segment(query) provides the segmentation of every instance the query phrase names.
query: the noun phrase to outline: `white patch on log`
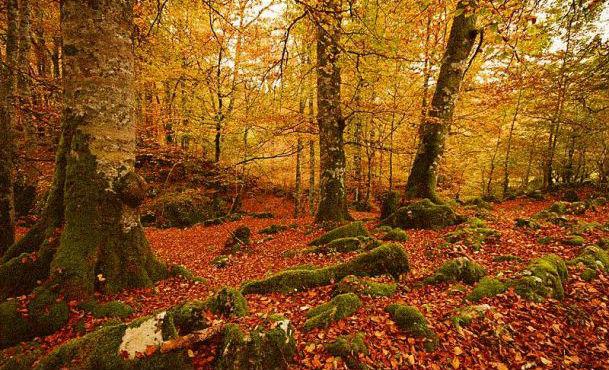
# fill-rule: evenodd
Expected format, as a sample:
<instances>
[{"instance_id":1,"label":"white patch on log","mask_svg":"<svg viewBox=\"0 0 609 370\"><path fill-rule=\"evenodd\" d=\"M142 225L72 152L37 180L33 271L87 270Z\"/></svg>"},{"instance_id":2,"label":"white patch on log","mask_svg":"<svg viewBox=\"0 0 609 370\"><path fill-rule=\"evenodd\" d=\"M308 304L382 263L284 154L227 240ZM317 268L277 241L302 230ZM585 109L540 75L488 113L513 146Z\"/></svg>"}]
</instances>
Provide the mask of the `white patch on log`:
<instances>
[{"instance_id":1,"label":"white patch on log","mask_svg":"<svg viewBox=\"0 0 609 370\"><path fill-rule=\"evenodd\" d=\"M155 316L147 320L137 327L127 328L123 336L121 344L119 347L119 354L124 352L128 353L129 359L134 359L137 353L145 353L147 346L158 346L163 342L162 333L162 324L166 314L165 310Z\"/></svg>"}]
</instances>

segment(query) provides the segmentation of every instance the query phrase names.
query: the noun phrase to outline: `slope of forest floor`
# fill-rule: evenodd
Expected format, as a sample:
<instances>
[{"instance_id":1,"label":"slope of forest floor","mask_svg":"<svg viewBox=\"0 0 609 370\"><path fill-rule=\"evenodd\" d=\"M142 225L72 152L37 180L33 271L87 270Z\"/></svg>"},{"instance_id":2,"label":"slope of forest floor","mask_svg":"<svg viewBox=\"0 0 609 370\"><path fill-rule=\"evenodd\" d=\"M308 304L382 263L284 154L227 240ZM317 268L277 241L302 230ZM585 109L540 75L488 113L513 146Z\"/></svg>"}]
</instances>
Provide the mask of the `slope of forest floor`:
<instances>
[{"instance_id":1,"label":"slope of forest floor","mask_svg":"<svg viewBox=\"0 0 609 370\"><path fill-rule=\"evenodd\" d=\"M484 317L458 331L450 322L456 308L465 306L464 299L472 287L456 283L421 286L417 284L448 259L465 255L483 265L489 275L502 274L508 277L523 269L531 259L553 252L568 260L575 257L582 248L568 245L561 240L571 233L565 227L544 224L538 231L515 227L515 218L530 216L546 208L556 200L551 198L541 201L521 198L494 205L486 224L502 233L500 239L485 245L477 253L457 243L445 247L443 236L455 227L438 230L408 230L409 240L403 243L410 260L411 272L402 278L395 296L378 298L363 297L363 306L352 316L334 323L328 328L302 332L306 310L331 299L332 286L326 286L286 295L278 293L246 296L250 309L249 316L233 320L245 327L253 327L269 314L282 313L295 324L298 353L293 369L346 368L342 360L327 353L323 345L342 335L364 331L369 352L361 361L375 369L418 367L435 369L456 368L609 368L609 276L601 274L590 282L583 282L576 266L569 267L569 277L565 284L565 298L561 301L547 299L541 303L528 302L512 291L478 302L490 306ZM246 211L270 211L276 215L272 220L249 217L215 226L198 225L185 229L165 229L147 228L146 233L153 248L163 260L184 265L207 281L200 283L174 278L158 283L154 289L130 290L103 300L119 299L136 309L130 320L189 299L203 299L222 286L237 286L246 281L301 264L326 265L341 261L356 254L317 255L313 254L285 257L284 251L306 248L308 242L322 233L313 227L311 217L292 219L292 202L269 195L244 200ZM396 301L415 306L428 318L431 328L439 335L439 346L434 352L426 352L420 339L410 338L399 330L384 310L387 305ZM92 330L104 322L74 308L69 325L61 331L39 340L41 347L48 351L67 340ZM237 255L222 269L212 266L211 261L219 255L230 232L243 224L252 230L251 252ZM217 343L193 348L194 363L201 368L209 368L214 360ZM609 223L609 206L602 206L573 218L604 224ZM273 224L290 225L289 229L269 237L257 232ZM378 226L375 213L354 213L355 218L366 220L369 230ZM600 238L609 237L609 232L595 230L584 234L587 243L593 243ZM497 262L496 257L507 255L521 257L517 260ZM553 237L548 245L537 242L543 236Z\"/></svg>"}]
</instances>

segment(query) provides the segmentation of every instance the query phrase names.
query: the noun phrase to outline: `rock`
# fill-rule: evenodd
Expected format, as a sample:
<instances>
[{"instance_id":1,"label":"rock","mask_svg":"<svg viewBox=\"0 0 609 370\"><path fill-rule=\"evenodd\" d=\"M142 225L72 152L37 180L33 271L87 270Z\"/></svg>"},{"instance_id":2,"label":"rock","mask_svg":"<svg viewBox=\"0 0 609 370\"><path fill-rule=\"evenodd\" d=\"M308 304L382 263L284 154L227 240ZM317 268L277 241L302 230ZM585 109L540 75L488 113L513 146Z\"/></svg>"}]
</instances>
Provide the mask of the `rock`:
<instances>
[{"instance_id":1,"label":"rock","mask_svg":"<svg viewBox=\"0 0 609 370\"><path fill-rule=\"evenodd\" d=\"M307 319L305 322L303 327L304 331L309 331L315 328L320 328L327 327L332 323L352 315L363 305L361 301L354 293L348 293L335 296L332 300L328 302L310 309L307 313Z\"/></svg>"},{"instance_id":2,"label":"rock","mask_svg":"<svg viewBox=\"0 0 609 370\"><path fill-rule=\"evenodd\" d=\"M428 284L433 284L441 282L449 282L460 281L468 284L472 284L478 281L487 274L484 268L475 262L466 257L459 257L446 262L431 276L425 279L424 282Z\"/></svg>"},{"instance_id":3,"label":"rock","mask_svg":"<svg viewBox=\"0 0 609 370\"><path fill-rule=\"evenodd\" d=\"M416 307L399 304L391 304L384 309L389 313L391 318L401 330L414 337L425 338L425 346L427 351L433 351L439 342L437 336L429 327L426 318L419 311Z\"/></svg>"},{"instance_id":4,"label":"rock","mask_svg":"<svg viewBox=\"0 0 609 370\"><path fill-rule=\"evenodd\" d=\"M329 243L337 239L352 237L365 237L369 236L368 232L365 228L362 222L358 221L334 229L330 231L316 239L310 242L309 245L314 246L324 245Z\"/></svg>"},{"instance_id":5,"label":"rock","mask_svg":"<svg viewBox=\"0 0 609 370\"><path fill-rule=\"evenodd\" d=\"M398 209L396 212L383 221L383 223L396 227L407 229L436 229L454 225L460 222L460 218L456 214L449 206L436 204L428 199L425 199L420 201Z\"/></svg>"},{"instance_id":6,"label":"rock","mask_svg":"<svg viewBox=\"0 0 609 370\"><path fill-rule=\"evenodd\" d=\"M492 297L503 293L507 291L509 285L495 278L485 277L478 282L474 288L471 293L466 296L466 299L473 302L477 302L483 298L488 297Z\"/></svg>"}]
</instances>

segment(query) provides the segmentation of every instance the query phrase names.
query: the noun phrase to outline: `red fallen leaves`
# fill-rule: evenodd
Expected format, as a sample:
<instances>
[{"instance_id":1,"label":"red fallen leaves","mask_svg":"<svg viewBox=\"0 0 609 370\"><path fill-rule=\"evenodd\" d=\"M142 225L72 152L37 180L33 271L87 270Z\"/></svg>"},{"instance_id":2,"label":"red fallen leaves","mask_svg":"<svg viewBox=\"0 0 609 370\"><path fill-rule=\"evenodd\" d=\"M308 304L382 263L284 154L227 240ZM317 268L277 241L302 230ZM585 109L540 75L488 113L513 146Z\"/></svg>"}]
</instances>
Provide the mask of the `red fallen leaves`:
<instances>
[{"instance_id":1,"label":"red fallen leaves","mask_svg":"<svg viewBox=\"0 0 609 370\"><path fill-rule=\"evenodd\" d=\"M560 302L550 299L540 304L523 301L513 291L481 301L493 307L484 316L458 332L452 327L451 318L455 309L464 305L463 301L470 288L461 291L446 284L413 288L419 279L429 274L447 259L464 254L484 265L490 275L500 273L511 278L532 259L547 253L556 253L566 258L574 257L580 249L563 245L560 240L569 230L550 224L535 232L514 227L514 218L527 217L549 206L553 200L535 201L518 199L494 206L494 220L487 223L502 233L500 241L487 244L477 253L463 248L438 248L444 243L443 235L452 228L439 231L420 230L408 231L410 238L404 245L409 255L412 272L401 281L397 295L387 298L362 298L365 304L355 314L326 328L305 333L301 331L308 308L330 300L333 287L321 287L288 295L281 294L253 295L246 297L252 314L234 321L247 330L261 324L266 316L273 313L281 313L294 323L298 350L294 369L345 369L342 360L329 355L323 345L341 336L364 331L370 354L361 358L362 362L374 368L400 369L412 366L431 369L510 368L607 368L609 334L609 277L602 274L593 282L583 282L579 277L580 267L570 267L571 276L565 285L566 298ZM146 230L149 241L162 260L185 265L206 279L207 283L194 283L177 277L159 282L154 289L135 289L110 297L98 297L103 300L119 299L133 306L136 311L129 320L190 299L204 299L222 285L238 286L243 282L287 267L306 263L321 266L341 261L353 255L304 255L291 258L281 257L285 250L302 248L321 232L309 234L311 218L291 219L292 205L281 199L268 196L243 201L253 212L271 211L281 217L274 219L257 219L248 217L236 222L210 227L196 226L190 229ZM410 337L399 330L384 311L386 305L397 301L416 306L427 318L440 340L439 348L432 353L424 352L422 340ZM225 269L217 269L209 263L218 255L229 233L242 224L252 228L252 254L237 254ZM61 343L90 331L107 320L93 318L71 305L70 323L62 330L41 340L43 350L49 350ZM218 344L213 342L193 345L189 352L197 369L211 368ZM270 241L257 231L272 224L288 224L297 223L299 227L274 235ZM608 206L576 217L589 222L609 222ZM519 256L523 261L494 262L493 257L509 254ZM558 241L545 245L536 242L539 236L554 236ZM587 235L590 240L608 236L607 232L593 231Z\"/></svg>"}]
</instances>

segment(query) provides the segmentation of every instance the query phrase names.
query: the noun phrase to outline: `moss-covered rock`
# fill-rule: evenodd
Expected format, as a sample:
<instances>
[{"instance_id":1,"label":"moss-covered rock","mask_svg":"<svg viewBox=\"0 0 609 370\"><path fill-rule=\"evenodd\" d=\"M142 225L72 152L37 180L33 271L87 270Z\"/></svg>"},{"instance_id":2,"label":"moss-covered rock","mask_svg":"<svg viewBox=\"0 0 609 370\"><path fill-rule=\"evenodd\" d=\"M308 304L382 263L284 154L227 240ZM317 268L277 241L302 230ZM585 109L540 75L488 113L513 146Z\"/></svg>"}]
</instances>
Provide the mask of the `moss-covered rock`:
<instances>
[{"instance_id":1,"label":"moss-covered rock","mask_svg":"<svg viewBox=\"0 0 609 370\"><path fill-rule=\"evenodd\" d=\"M352 315L362 306L362 303L358 296L352 293L336 295L331 301L312 308L306 313L307 319L304 324L303 328L305 331L309 331L315 328L320 328L327 327L332 323Z\"/></svg>"},{"instance_id":2,"label":"moss-covered rock","mask_svg":"<svg viewBox=\"0 0 609 370\"><path fill-rule=\"evenodd\" d=\"M500 238L500 234L497 230L487 227L484 221L477 218L469 219L468 224L467 224L460 227L456 230L445 235L445 239L450 243L461 243L471 248L475 251L480 250L483 244L492 241L496 241Z\"/></svg>"},{"instance_id":3,"label":"moss-covered rock","mask_svg":"<svg viewBox=\"0 0 609 370\"><path fill-rule=\"evenodd\" d=\"M463 326L468 326L474 320L478 318L484 317L486 312L492 308L488 304L482 304L480 305L474 305L462 307L455 310L455 314L451 319L453 326L458 330Z\"/></svg>"},{"instance_id":4,"label":"moss-covered rock","mask_svg":"<svg viewBox=\"0 0 609 370\"><path fill-rule=\"evenodd\" d=\"M154 214L157 226L162 227L188 227L208 219L218 217L218 212L213 208L212 199L205 196L194 190L187 190L179 193L171 193L165 194L156 198L149 209L145 210Z\"/></svg>"},{"instance_id":5,"label":"moss-covered rock","mask_svg":"<svg viewBox=\"0 0 609 370\"><path fill-rule=\"evenodd\" d=\"M383 221L383 223L389 225L406 229L436 229L454 225L460 222L460 218L449 206L435 203L428 199L425 199L400 208L390 216Z\"/></svg>"},{"instance_id":6,"label":"moss-covered rock","mask_svg":"<svg viewBox=\"0 0 609 370\"><path fill-rule=\"evenodd\" d=\"M566 191L565 191L562 196L562 200L566 202L579 202L580 200L580 198L578 194L575 190L571 189L570 189Z\"/></svg>"},{"instance_id":7,"label":"moss-covered rock","mask_svg":"<svg viewBox=\"0 0 609 370\"><path fill-rule=\"evenodd\" d=\"M492 208L492 206L490 202L485 200L480 197L475 197L473 198L467 199L462 203L467 206L473 206L477 208L489 210L493 209Z\"/></svg>"},{"instance_id":8,"label":"moss-covered rock","mask_svg":"<svg viewBox=\"0 0 609 370\"><path fill-rule=\"evenodd\" d=\"M358 250L362 248L362 239L355 237L347 237L333 240L327 244L316 246L311 247L305 250L305 253L318 253L322 254L337 253L346 253Z\"/></svg>"},{"instance_id":9,"label":"moss-covered rock","mask_svg":"<svg viewBox=\"0 0 609 370\"><path fill-rule=\"evenodd\" d=\"M287 270L280 272L265 279L247 282L242 287L243 294L262 294L272 292L282 292L286 293L324 285L328 285L349 275L364 276L371 276L390 275L397 279L400 275L409 272L408 258L403 248L396 244L386 244L361 254L347 262L319 269L293 270Z\"/></svg>"},{"instance_id":10,"label":"moss-covered rock","mask_svg":"<svg viewBox=\"0 0 609 370\"><path fill-rule=\"evenodd\" d=\"M408 240L408 236L406 232L403 230L399 228L393 228L385 234L382 239L386 241L392 241L403 242Z\"/></svg>"},{"instance_id":11,"label":"moss-covered rock","mask_svg":"<svg viewBox=\"0 0 609 370\"><path fill-rule=\"evenodd\" d=\"M486 297L493 297L499 294L501 294L507 291L510 285L496 278L484 277L476 285L470 293L466 297L466 299L473 302L477 302Z\"/></svg>"},{"instance_id":12,"label":"moss-covered rock","mask_svg":"<svg viewBox=\"0 0 609 370\"><path fill-rule=\"evenodd\" d=\"M316 239L310 242L309 245L314 246L324 245L338 239L349 238L366 237L370 236L368 232L361 221L357 221L359 222L355 222L341 226L330 231Z\"/></svg>"},{"instance_id":13,"label":"moss-covered rock","mask_svg":"<svg viewBox=\"0 0 609 370\"><path fill-rule=\"evenodd\" d=\"M220 255L216 257L211 261L211 264L217 268L224 268L228 266L230 260L230 256L224 255Z\"/></svg>"},{"instance_id":14,"label":"moss-covered rock","mask_svg":"<svg viewBox=\"0 0 609 370\"><path fill-rule=\"evenodd\" d=\"M467 284L472 284L480 280L486 273L485 269L475 262L466 257L457 257L459 258L452 259L446 262L431 276L425 279L424 282L428 284L433 284L443 282L461 281Z\"/></svg>"},{"instance_id":15,"label":"moss-covered rock","mask_svg":"<svg viewBox=\"0 0 609 370\"><path fill-rule=\"evenodd\" d=\"M397 288L396 284L381 283L365 278L358 277L354 275L350 275L343 278L336 286L334 292L335 294L354 293L359 295L378 296L391 296L396 292Z\"/></svg>"},{"instance_id":16,"label":"moss-covered rock","mask_svg":"<svg viewBox=\"0 0 609 370\"><path fill-rule=\"evenodd\" d=\"M31 322L21 315L19 303L17 300L9 300L0 304L0 348L8 347L32 338L33 327Z\"/></svg>"},{"instance_id":17,"label":"moss-covered rock","mask_svg":"<svg viewBox=\"0 0 609 370\"><path fill-rule=\"evenodd\" d=\"M242 250L242 248L249 245L251 241L250 239L251 235L251 230L246 226L241 226L231 232L224 246L223 253L224 254L228 255L236 253Z\"/></svg>"},{"instance_id":18,"label":"moss-covered rock","mask_svg":"<svg viewBox=\"0 0 609 370\"><path fill-rule=\"evenodd\" d=\"M428 351L433 351L437 345L438 341L437 336L429 327L427 320L423 315L416 307L399 304L391 304L384 309L389 313L391 318L401 330L414 337L425 338L425 346Z\"/></svg>"},{"instance_id":19,"label":"moss-covered rock","mask_svg":"<svg viewBox=\"0 0 609 370\"><path fill-rule=\"evenodd\" d=\"M548 297L559 299L564 298L564 290L562 283L568 277L568 272L564 260L558 256L553 254L549 254L537 259L533 260L523 272L522 277L515 282L515 290L517 294L526 299L539 302Z\"/></svg>"},{"instance_id":20,"label":"moss-covered rock","mask_svg":"<svg viewBox=\"0 0 609 370\"><path fill-rule=\"evenodd\" d=\"M550 236L542 236L537 239L537 242L544 245L552 243L555 240Z\"/></svg>"},{"instance_id":21,"label":"moss-covered rock","mask_svg":"<svg viewBox=\"0 0 609 370\"><path fill-rule=\"evenodd\" d=\"M541 226L539 223L534 220L530 218L517 218L515 222L516 227L523 228L535 229L539 229Z\"/></svg>"},{"instance_id":22,"label":"moss-covered rock","mask_svg":"<svg viewBox=\"0 0 609 370\"><path fill-rule=\"evenodd\" d=\"M243 296L240 291L233 288L224 287L206 301L206 304L210 311L216 314L221 314L227 316L233 316L240 317L245 316L248 312L247 300Z\"/></svg>"},{"instance_id":23,"label":"moss-covered rock","mask_svg":"<svg viewBox=\"0 0 609 370\"><path fill-rule=\"evenodd\" d=\"M34 342L31 342L26 344L15 347L0 353L0 370L18 370L31 369L36 360L38 360L44 353L38 344Z\"/></svg>"},{"instance_id":24,"label":"moss-covered rock","mask_svg":"<svg viewBox=\"0 0 609 370\"><path fill-rule=\"evenodd\" d=\"M272 235L275 234L285 231L289 229L289 227L285 225L280 225L274 224L260 230L259 233L262 234Z\"/></svg>"},{"instance_id":25,"label":"moss-covered rock","mask_svg":"<svg viewBox=\"0 0 609 370\"><path fill-rule=\"evenodd\" d=\"M575 258L568 263L575 265L582 264L589 269L594 271L599 270L605 272L609 272L609 253L601 248L597 246L593 245L594 246L588 246L582 250L582 252ZM592 275L589 271L586 275L590 276ZM593 277L596 277L596 273L595 273Z\"/></svg>"},{"instance_id":26,"label":"moss-covered rock","mask_svg":"<svg viewBox=\"0 0 609 370\"><path fill-rule=\"evenodd\" d=\"M541 190L533 190L535 191L528 192L526 195L528 198L539 201L545 200L545 196Z\"/></svg>"},{"instance_id":27,"label":"moss-covered rock","mask_svg":"<svg viewBox=\"0 0 609 370\"><path fill-rule=\"evenodd\" d=\"M289 321L284 318L273 318L268 329L258 328L248 334L244 333L237 324L230 324L226 326L221 346L219 350L214 369L221 370L282 370L288 368L296 352L296 343L293 336L294 331Z\"/></svg>"},{"instance_id":28,"label":"moss-covered rock","mask_svg":"<svg viewBox=\"0 0 609 370\"><path fill-rule=\"evenodd\" d=\"M101 303L97 301L91 301L85 302L80 304L79 307L85 311L90 312L93 316L97 318L107 317L116 318L122 318L127 317L133 313L132 307L122 302L117 300L104 303Z\"/></svg>"},{"instance_id":29,"label":"moss-covered rock","mask_svg":"<svg viewBox=\"0 0 609 370\"><path fill-rule=\"evenodd\" d=\"M172 265L170 268L170 276L179 276L185 279L190 280L196 282L205 282L205 279L197 276L196 275L195 273L186 267L182 265Z\"/></svg>"},{"instance_id":30,"label":"moss-covered rock","mask_svg":"<svg viewBox=\"0 0 609 370\"><path fill-rule=\"evenodd\" d=\"M390 191L385 193L381 197L381 205L380 220L384 220L396 212L399 207L400 199L401 197L399 193L394 191Z\"/></svg>"},{"instance_id":31,"label":"moss-covered rock","mask_svg":"<svg viewBox=\"0 0 609 370\"><path fill-rule=\"evenodd\" d=\"M351 369L361 369L359 370L367 369L366 365L362 364L359 358L360 355L368 355L369 352L365 342L365 334L361 332L352 335L339 337L333 342L326 344L325 348L332 356L341 357L346 364Z\"/></svg>"},{"instance_id":32,"label":"moss-covered rock","mask_svg":"<svg viewBox=\"0 0 609 370\"><path fill-rule=\"evenodd\" d=\"M580 235L569 235L571 236L567 236L563 241L565 244L575 246L582 246L585 242L585 238Z\"/></svg>"},{"instance_id":33,"label":"moss-covered rock","mask_svg":"<svg viewBox=\"0 0 609 370\"><path fill-rule=\"evenodd\" d=\"M510 262L514 261L518 262L522 262L523 260L521 257L513 255L501 255L493 257L493 261L496 262Z\"/></svg>"},{"instance_id":34,"label":"moss-covered rock","mask_svg":"<svg viewBox=\"0 0 609 370\"><path fill-rule=\"evenodd\" d=\"M581 275L582 280L587 281L591 281L597 278L598 275L597 270L589 268L587 268L581 273L580 277Z\"/></svg>"}]
</instances>

